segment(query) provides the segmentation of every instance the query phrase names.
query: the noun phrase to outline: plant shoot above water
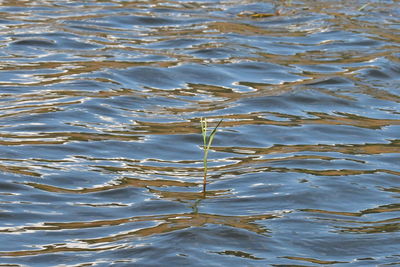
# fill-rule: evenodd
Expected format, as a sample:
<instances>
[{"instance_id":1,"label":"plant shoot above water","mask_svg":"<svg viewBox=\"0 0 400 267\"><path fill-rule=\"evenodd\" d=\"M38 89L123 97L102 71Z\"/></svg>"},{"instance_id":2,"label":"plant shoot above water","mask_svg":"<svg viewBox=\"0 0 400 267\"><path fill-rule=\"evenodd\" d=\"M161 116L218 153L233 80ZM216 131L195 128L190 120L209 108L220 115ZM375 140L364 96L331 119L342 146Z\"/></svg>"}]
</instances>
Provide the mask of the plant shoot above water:
<instances>
[{"instance_id":1,"label":"plant shoot above water","mask_svg":"<svg viewBox=\"0 0 400 267\"><path fill-rule=\"evenodd\" d=\"M204 169L203 190L205 193L205 191L207 180L207 159L209 150L212 144L213 140L218 128L222 121L222 118L208 136L207 133L207 121L204 117L200 119L202 133L203 139L203 143L204 155L203 159Z\"/></svg>"}]
</instances>

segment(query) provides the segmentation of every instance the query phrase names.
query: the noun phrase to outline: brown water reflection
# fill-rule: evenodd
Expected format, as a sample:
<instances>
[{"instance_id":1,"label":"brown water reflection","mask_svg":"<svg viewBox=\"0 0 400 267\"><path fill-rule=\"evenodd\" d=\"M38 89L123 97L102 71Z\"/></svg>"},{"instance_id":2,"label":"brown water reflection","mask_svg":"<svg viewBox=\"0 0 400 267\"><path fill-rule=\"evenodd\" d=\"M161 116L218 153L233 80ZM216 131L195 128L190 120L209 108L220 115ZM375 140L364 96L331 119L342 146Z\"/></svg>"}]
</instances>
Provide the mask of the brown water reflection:
<instances>
[{"instance_id":1,"label":"brown water reflection","mask_svg":"<svg viewBox=\"0 0 400 267\"><path fill-rule=\"evenodd\" d=\"M256 223L258 221L269 219L279 218L281 215L270 214L250 216L225 216L193 212L195 213L174 214L159 216L147 216L131 217L122 219L105 221L76 222L60 223L53 223L49 222L36 226L26 226L13 229L1 229L0 232L13 233L17 233L37 231L55 231L77 229L104 227L119 225L138 222L149 222L157 224L154 227L144 228L122 234L118 234L106 237L102 237L90 239L85 239L75 240L73 243L82 244L75 248L71 247L67 244L59 244L55 246L47 246L40 250L13 251L7 252L0 252L0 256L23 256L72 251L86 251L109 250L118 248L120 246L107 246L106 244L129 238L150 236L160 234L176 231L182 229L193 227L200 227L209 224L223 225L251 231L260 234L265 234L269 231ZM105 247L97 248L90 248L92 245L102 244Z\"/></svg>"}]
</instances>

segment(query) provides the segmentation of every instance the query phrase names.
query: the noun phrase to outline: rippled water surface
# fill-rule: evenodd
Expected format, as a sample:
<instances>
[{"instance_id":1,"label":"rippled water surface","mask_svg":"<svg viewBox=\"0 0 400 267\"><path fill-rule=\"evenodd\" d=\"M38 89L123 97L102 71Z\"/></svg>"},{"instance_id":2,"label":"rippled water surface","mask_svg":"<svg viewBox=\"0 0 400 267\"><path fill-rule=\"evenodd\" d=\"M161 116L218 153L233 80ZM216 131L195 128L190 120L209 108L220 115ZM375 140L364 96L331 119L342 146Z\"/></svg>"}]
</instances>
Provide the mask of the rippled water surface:
<instances>
[{"instance_id":1,"label":"rippled water surface","mask_svg":"<svg viewBox=\"0 0 400 267\"><path fill-rule=\"evenodd\" d=\"M197 1L153 0L20 1L2 0L0 12L0 266L341 266L400 265L400 59L400 1L304 1L202 0ZM203 156L200 117L206 117L211 128L223 118L209 155L209 173L206 191L202 192Z\"/></svg>"}]
</instances>

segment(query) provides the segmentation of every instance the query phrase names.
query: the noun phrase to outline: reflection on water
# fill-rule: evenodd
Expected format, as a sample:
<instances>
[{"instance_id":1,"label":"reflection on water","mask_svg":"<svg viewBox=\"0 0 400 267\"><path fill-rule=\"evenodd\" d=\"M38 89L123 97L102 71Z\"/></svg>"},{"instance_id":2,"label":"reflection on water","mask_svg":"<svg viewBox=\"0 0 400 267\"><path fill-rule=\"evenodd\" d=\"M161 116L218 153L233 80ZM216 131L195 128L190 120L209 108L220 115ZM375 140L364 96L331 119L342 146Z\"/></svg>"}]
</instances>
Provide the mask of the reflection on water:
<instances>
[{"instance_id":1,"label":"reflection on water","mask_svg":"<svg viewBox=\"0 0 400 267\"><path fill-rule=\"evenodd\" d=\"M0 257L3 264L15 266L254 266L399 265L399 214L400 96L399 26L400 9L397 1L255 1L251 0L157 1L0 1L0 174ZM224 118L209 155L209 173L207 191L202 193L202 161L200 117L206 117L212 125Z\"/></svg>"}]
</instances>

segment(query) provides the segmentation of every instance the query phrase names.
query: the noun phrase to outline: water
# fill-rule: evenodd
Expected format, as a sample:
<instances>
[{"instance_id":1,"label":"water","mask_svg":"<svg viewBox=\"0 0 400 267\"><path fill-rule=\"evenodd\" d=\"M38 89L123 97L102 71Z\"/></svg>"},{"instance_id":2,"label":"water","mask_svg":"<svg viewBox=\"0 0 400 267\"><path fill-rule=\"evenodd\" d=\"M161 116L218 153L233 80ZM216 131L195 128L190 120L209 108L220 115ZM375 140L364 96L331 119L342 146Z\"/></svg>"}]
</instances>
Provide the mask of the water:
<instances>
[{"instance_id":1,"label":"water","mask_svg":"<svg viewBox=\"0 0 400 267\"><path fill-rule=\"evenodd\" d=\"M270 1L235 0L169 1L164 0L138 1L107 0L67 1L11 1L1 1L0 68L0 263L4 266L379 266L400 264L400 166L400 89L399 30L400 6L398 1ZM211 127L224 118L209 155L209 174L206 192L202 192L202 159L200 117L207 117Z\"/></svg>"}]
</instances>

